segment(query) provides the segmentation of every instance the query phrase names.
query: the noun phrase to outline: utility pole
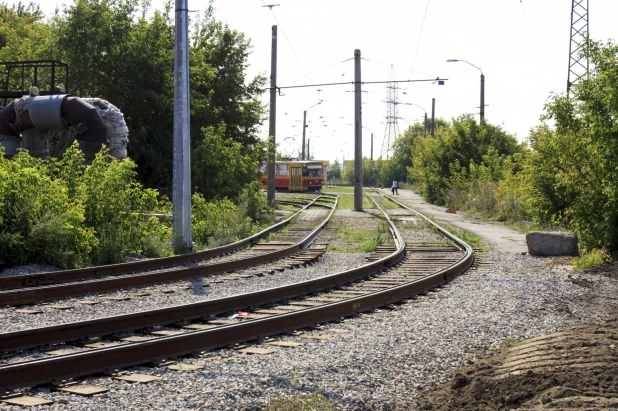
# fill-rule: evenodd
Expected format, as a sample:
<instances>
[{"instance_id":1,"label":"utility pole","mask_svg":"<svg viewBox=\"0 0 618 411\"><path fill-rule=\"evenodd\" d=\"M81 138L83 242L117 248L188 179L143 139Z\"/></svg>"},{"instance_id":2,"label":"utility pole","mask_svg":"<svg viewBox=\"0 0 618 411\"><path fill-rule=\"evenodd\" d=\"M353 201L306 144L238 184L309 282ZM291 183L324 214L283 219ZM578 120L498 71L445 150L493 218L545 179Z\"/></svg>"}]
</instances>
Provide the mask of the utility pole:
<instances>
[{"instance_id":1,"label":"utility pole","mask_svg":"<svg viewBox=\"0 0 618 411\"><path fill-rule=\"evenodd\" d=\"M277 60L277 26L273 24L272 29L271 64L270 113L269 122L269 139L273 149L272 153L269 153L267 165L268 172L267 193L267 202L270 206L274 206L275 194L275 171L276 123L276 82Z\"/></svg>"},{"instance_id":2,"label":"utility pole","mask_svg":"<svg viewBox=\"0 0 618 411\"><path fill-rule=\"evenodd\" d=\"M303 124L302 141L302 145L301 160L305 161L305 145L306 127L306 111L307 110L303 111Z\"/></svg>"},{"instance_id":3,"label":"utility pole","mask_svg":"<svg viewBox=\"0 0 618 411\"><path fill-rule=\"evenodd\" d=\"M424 137L426 137L427 133L427 125L428 121L427 118L427 114L425 111L424 118Z\"/></svg>"},{"instance_id":4,"label":"utility pole","mask_svg":"<svg viewBox=\"0 0 618 411\"><path fill-rule=\"evenodd\" d=\"M190 111L189 88L189 60L188 37L188 0L175 0L175 47L174 70L174 109L173 132L173 191L172 195L173 207L173 238L175 245L189 248L193 246L191 231L191 174L190 151Z\"/></svg>"},{"instance_id":5,"label":"utility pole","mask_svg":"<svg viewBox=\"0 0 618 411\"><path fill-rule=\"evenodd\" d=\"M307 139L307 160L310 160L311 155L310 154L310 139Z\"/></svg>"},{"instance_id":6,"label":"utility pole","mask_svg":"<svg viewBox=\"0 0 618 411\"><path fill-rule=\"evenodd\" d=\"M363 211L362 202L362 189L363 185L362 176L362 137L361 84L361 63L360 59L361 53L359 49L354 50L355 76L355 95L355 118L354 122L355 142L355 147L354 170L355 174L354 189L354 207L355 211Z\"/></svg>"},{"instance_id":7,"label":"utility pole","mask_svg":"<svg viewBox=\"0 0 618 411\"><path fill-rule=\"evenodd\" d=\"M370 160L373 161L373 131L371 134L371 147Z\"/></svg>"},{"instance_id":8,"label":"utility pole","mask_svg":"<svg viewBox=\"0 0 618 411\"><path fill-rule=\"evenodd\" d=\"M485 115L485 102L484 104L485 96L485 77L482 71L481 70L480 83L481 81L480 88L480 123L483 124Z\"/></svg>"},{"instance_id":9,"label":"utility pole","mask_svg":"<svg viewBox=\"0 0 618 411\"><path fill-rule=\"evenodd\" d=\"M435 98L432 98L432 111L431 130L431 136L434 137L435 133Z\"/></svg>"}]
</instances>

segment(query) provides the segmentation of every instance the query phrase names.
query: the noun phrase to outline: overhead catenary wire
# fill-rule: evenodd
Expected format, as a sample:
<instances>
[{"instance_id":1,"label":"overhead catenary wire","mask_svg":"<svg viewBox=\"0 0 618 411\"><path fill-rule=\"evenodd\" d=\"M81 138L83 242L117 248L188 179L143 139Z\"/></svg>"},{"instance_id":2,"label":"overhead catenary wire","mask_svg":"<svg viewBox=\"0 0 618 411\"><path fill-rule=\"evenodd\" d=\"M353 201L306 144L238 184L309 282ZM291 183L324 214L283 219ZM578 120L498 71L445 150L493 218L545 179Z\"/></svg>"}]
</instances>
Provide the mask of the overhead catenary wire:
<instances>
[{"instance_id":1,"label":"overhead catenary wire","mask_svg":"<svg viewBox=\"0 0 618 411\"><path fill-rule=\"evenodd\" d=\"M417 43L416 49L414 54L413 59L412 65L409 71L413 72L414 67L418 53L419 48L422 37L424 26L426 19L428 9L430 0L427 0L420 31L419 36Z\"/></svg>"},{"instance_id":2,"label":"overhead catenary wire","mask_svg":"<svg viewBox=\"0 0 618 411\"><path fill-rule=\"evenodd\" d=\"M375 84L398 83L428 82L445 81L449 79L444 79L437 77L438 78L426 79L418 79L398 80L372 81L361 81L360 84ZM339 85L355 85L356 83L354 80L349 82L339 82L329 83L309 84L304 85L284 86L277 86L273 88L280 89L303 88L314 87L338 86ZM269 90L274 87L267 87L262 90Z\"/></svg>"},{"instance_id":3,"label":"overhead catenary wire","mask_svg":"<svg viewBox=\"0 0 618 411\"><path fill-rule=\"evenodd\" d=\"M340 62L335 63L326 67L316 70L308 74L303 75L283 82L280 84L285 84L305 77L309 77L309 76L329 69L349 61L354 59L353 58L349 58Z\"/></svg>"},{"instance_id":4,"label":"overhead catenary wire","mask_svg":"<svg viewBox=\"0 0 618 411\"><path fill-rule=\"evenodd\" d=\"M539 75L540 73L542 83L545 83L544 74L540 64L537 51L535 45L534 38L532 34L526 13L523 3L521 3L521 8L527 30L530 40L531 45L532 45L533 52Z\"/></svg>"},{"instance_id":5,"label":"overhead catenary wire","mask_svg":"<svg viewBox=\"0 0 618 411\"><path fill-rule=\"evenodd\" d=\"M276 22L278 27L281 31L293 54L296 59L307 77L310 78L310 77L307 73L305 68L304 67L287 36L284 30L272 9L274 5L269 5L263 0L264 6L268 7Z\"/></svg>"},{"instance_id":6,"label":"overhead catenary wire","mask_svg":"<svg viewBox=\"0 0 618 411\"><path fill-rule=\"evenodd\" d=\"M361 58L361 60L364 60L368 62L380 65L384 65L389 67L393 67L397 69L405 71L412 72L411 70L402 67L396 66L390 63L386 63L373 60L366 58ZM429 73L416 71L413 73L416 73L422 75L430 75Z\"/></svg>"}]
</instances>

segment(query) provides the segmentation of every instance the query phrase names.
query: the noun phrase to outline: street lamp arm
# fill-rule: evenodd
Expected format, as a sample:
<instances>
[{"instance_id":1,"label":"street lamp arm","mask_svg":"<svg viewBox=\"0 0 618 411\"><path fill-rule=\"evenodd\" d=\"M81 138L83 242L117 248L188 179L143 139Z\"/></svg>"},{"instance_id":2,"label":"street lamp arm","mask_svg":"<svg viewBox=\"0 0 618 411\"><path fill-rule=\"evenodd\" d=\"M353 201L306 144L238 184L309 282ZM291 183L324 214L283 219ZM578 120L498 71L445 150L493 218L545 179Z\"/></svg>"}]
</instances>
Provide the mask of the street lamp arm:
<instances>
[{"instance_id":1,"label":"street lamp arm","mask_svg":"<svg viewBox=\"0 0 618 411\"><path fill-rule=\"evenodd\" d=\"M306 111L307 111L312 108L316 106L321 104L321 103L325 101L326 100L319 100L317 103L305 110Z\"/></svg>"},{"instance_id":2,"label":"street lamp arm","mask_svg":"<svg viewBox=\"0 0 618 411\"><path fill-rule=\"evenodd\" d=\"M483 73L482 69L471 63L465 60L461 59L448 59L447 62L464 62L477 69L482 72L480 73L483 74Z\"/></svg>"},{"instance_id":3,"label":"street lamp arm","mask_svg":"<svg viewBox=\"0 0 618 411\"><path fill-rule=\"evenodd\" d=\"M421 109L426 113L427 113L427 110L421 106L417 104L413 103L402 103L400 104L415 106Z\"/></svg>"},{"instance_id":4,"label":"street lamp arm","mask_svg":"<svg viewBox=\"0 0 618 411\"><path fill-rule=\"evenodd\" d=\"M484 91L485 77L483 72L482 69L469 62L465 60L457 59L448 59L447 62L460 62L458 61L464 62L473 67L477 69L481 72L480 81L480 122L483 123L484 119L484 106L485 108L484 97L485 93Z\"/></svg>"}]
</instances>

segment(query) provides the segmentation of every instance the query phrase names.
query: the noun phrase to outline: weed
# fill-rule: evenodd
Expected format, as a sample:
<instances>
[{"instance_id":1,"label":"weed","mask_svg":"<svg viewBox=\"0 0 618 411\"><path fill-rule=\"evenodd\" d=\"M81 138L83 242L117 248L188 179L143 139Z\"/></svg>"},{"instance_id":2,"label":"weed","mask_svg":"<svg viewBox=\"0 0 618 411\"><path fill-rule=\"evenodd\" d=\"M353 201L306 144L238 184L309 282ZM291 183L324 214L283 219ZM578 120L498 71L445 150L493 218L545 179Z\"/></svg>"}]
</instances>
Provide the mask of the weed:
<instances>
[{"instance_id":1,"label":"weed","mask_svg":"<svg viewBox=\"0 0 618 411\"><path fill-rule=\"evenodd\" d=\"M316 410L333 411L337 410L336 403L330 400L323 394L319 392L313 392L311 393L306 393L290 394L284 395L276 399L264 408L265 411L311 411ZM294 390L299 384L301 375L299 367L295 366L293 369L286 385L288 390Z\"/></svg>"},{"instance_id":2,"label":"weed","mask_svg":"<svg viewBox=\"0 0 618 411\"><path fill-rule=\"evenodd\" d=\"M337 410L336 403L330 400L321 393L315 391L314 393L306 394L286 395L278 398L266 407L263 409L266 411L310 411L317 410L332 411Z\"/></svg>"},{"instance_id":3,"label":"weed","mask_svg":"<svg viewBox=\"0 0 618 411\"><path fill-rule=\"evenodd\" d=\"M443 228L450 232L472 247L479 248L483 247L483 242L481 238L470 232L469 231L460 229L460 228L448 225L443 226Z\"/></svg>"},{"instance_id":4,"label":"weed","mask_svg":"<svg viewBox=\"0 0 618 411\"><path fill-rule=\"evenodd\" d=\"M523 341L523 339L509 338L507 338L503 340L504 345L511 345L516 344Z\"/></svg>"},{"instance_id":5,"label":"weed","mask_svg":"<svg viewBox=\"0 0 618 411\"><path fill-rule=\"evenodd\" d=\"M593 249L589 251L585 250L579 258L574 259L574 270L581 270L592 267L600 265L606 262L610 262L612 259L610 254L606 250L598 249Z\"/></svg>"}]
</instances>

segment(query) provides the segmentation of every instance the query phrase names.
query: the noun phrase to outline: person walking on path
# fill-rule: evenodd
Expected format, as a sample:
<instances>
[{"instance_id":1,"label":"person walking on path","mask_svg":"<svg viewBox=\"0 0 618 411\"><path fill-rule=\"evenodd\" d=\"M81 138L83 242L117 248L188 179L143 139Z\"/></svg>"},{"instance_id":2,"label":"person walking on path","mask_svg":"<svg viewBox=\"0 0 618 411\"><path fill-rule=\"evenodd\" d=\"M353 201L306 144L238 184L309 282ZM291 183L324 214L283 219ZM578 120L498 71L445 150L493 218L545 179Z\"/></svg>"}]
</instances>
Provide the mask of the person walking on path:
<instances>
[{"instance_id":1,"label":"person walking on path","mask_svg":"<svg viewBox=\"0 0 618 411\"><path fill-rule=\"evenodd\" d=\"M399 195L398 194L398 184L396 180L393 180L391 189L392 189L393 196L395 194Z\"/></svg>"}]
</instances>

